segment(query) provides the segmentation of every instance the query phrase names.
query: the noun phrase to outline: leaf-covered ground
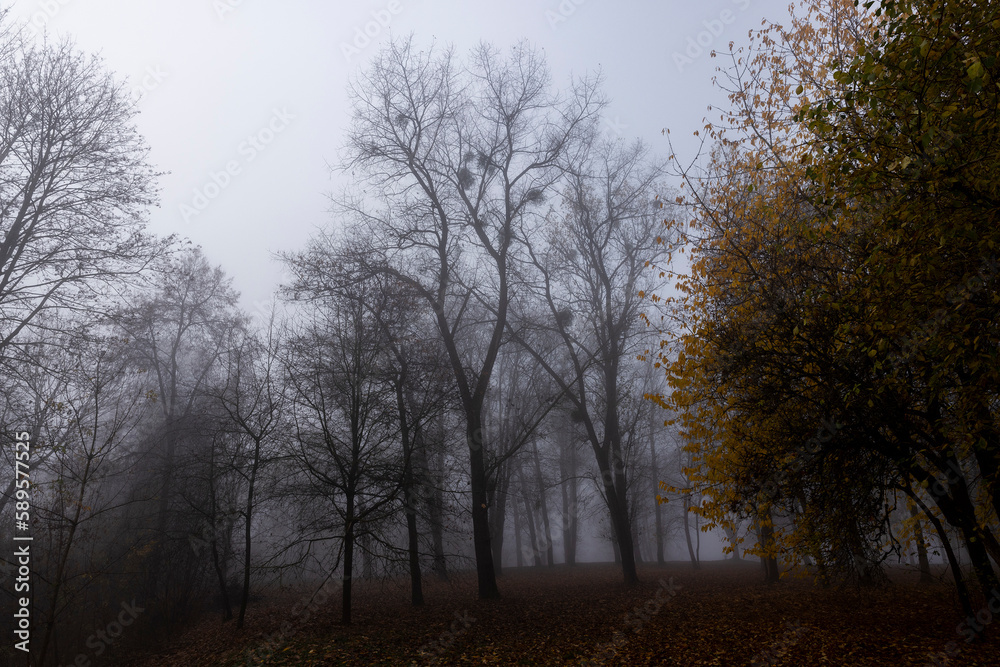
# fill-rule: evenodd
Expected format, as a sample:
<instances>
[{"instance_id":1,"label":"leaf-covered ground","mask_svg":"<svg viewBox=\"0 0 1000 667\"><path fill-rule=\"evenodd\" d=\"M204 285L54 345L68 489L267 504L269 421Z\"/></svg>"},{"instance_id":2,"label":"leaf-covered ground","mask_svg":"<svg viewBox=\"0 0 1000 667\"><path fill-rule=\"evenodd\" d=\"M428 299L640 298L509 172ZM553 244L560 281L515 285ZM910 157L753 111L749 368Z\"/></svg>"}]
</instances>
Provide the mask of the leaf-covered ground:
<instances>
[{"instance_id":1,"label":"leaf-covered ground","mask_svg":"<svg viewBox=\"0 0 1000 667\"><path fill-rule=\"evenodd\" d=\"M447 583L427 581L425 608L410 607L407 581L356 583L353 626L339 625L339 598L331 599L306 623L290 616L302 594L274 597L252 609L244 632L237 632L233 623L220 624L218 615L208 617L157 653L129 663L137 667L246 665L248 651L258 650L286 624L281 643L261 665L582 665L865 665L1000 665L1000 622L986 641L968 645L955 628L962 619L952 589L946 584L917 585L911 573L892 571L893 585L879 590L821 589L806 580L789 579L771 587L763 584L757 563L714 562L695 572L686 564L641 567L642 585L628 590L620 582L620 571L611 565L509 570L500 580L501 601L477 601L473 574L456 575ZM930 661L931 653L940 655L938 664ZM954 654L946 663L946 647Z\"/></svg>"}]
</instances>

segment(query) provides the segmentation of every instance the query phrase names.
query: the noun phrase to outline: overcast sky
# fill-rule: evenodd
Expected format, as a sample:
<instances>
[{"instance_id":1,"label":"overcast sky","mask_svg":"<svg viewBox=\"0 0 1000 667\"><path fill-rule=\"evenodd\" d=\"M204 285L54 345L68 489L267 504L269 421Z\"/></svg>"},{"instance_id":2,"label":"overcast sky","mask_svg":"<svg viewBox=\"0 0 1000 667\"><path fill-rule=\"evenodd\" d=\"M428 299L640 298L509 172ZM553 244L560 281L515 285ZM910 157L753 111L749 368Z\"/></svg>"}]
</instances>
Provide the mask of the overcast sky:
<instances>
[{"instance_id":1,"label":"overcast sky","mask_svg":"<svg viewBox=\"0 0 1000 667\"><path fill-rule=\"evenodd\" d=\"M180 233L203 247L212 262L222 265L242 293L244 305L252 309L269 300L282 275L272 252L300 248L314 229L331 223L326 196L338 188L339 176L331 176L329 165L337 164L347 122L347 84L389 37L414 34L419 44L451 43L464 53L482 39L504 48L524 38L545 51L555 85L563 86L570 76L602 68L611 101L605 131L646 140L656 152L668 153L662 130L670 127L675 144L689 156L698 145L690 138L711 105L725 102L710 83L715 67L725 61L708 57L712 49L727 50L730 39L742 45L764 17L785 23L788 0L733 0L614 2L607 0L514 0L503 2L419 0L375 0L349 3L312 0L17 0L12 3L14 20L29 21L37 34L72 37L83 51L102 54L108 66L141 92L139 127L151 148L151 163L163 172L161 204L149 217L156 233Z\"/></svg>"}]
</instances>

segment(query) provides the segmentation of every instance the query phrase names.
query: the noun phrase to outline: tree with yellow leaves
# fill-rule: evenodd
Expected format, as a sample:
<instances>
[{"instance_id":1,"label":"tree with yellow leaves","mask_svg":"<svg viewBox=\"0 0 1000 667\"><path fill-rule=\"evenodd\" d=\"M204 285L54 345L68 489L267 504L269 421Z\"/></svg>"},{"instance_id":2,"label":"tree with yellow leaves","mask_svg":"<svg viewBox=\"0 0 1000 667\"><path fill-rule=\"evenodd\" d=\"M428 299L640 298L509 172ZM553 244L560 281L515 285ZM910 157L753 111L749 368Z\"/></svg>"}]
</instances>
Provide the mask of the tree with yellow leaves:
<instances>
[{"instance_id":1,"label":"tree with yellow leaves","mask_svg":"<svg viewBox=\"0 0 1000 667\"><path fill-rule=\"evenodd\" d=\"M720 524L736 513L757 519L758 553L842 567L863 580L874 577L891 541L889 513L903 493L925 501L961 534L984 595L998 583L989 558L1000 556L995 533L1000 502L1000 416L998 410L1000 322L998 193L1000 8L992 3L919 0L858 6L844 0L807 0L787 29L773 24L758 33L748 51L737 51L725 77L734 109L706 128L715 142L707 174L684 173L691 189L693 263L677 303L685 329L676 355L662 356L674 392L660 402L679 411L689 448L696 456L690 480L710 499L701 511Z\"/></svg>"}]
</instances>

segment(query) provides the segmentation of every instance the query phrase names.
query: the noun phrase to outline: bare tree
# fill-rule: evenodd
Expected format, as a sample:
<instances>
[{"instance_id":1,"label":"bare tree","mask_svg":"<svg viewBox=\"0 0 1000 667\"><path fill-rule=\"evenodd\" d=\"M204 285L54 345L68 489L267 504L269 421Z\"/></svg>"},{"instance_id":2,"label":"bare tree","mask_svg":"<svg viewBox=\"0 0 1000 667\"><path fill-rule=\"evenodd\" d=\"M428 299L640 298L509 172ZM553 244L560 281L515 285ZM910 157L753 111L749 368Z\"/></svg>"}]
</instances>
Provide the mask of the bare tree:
<instances>
[{"instance_id":1,"label":"bare tree","mask_svg":"<svg viewBox=\"0 0 1000 667\"><path fill-rule=\"evenodd\" d=\"M660 468L656 434L663 429L659 418L662 413L661 408L651 401L646 401L646 407L648 422L648 432L650 459L650 479L655 491L660 480ZM659 494L654 494L654 535L657 564L664 565L664 552L665 530L662 505L659 501ZM648 367L647 380L651 380L653 367L651 363ZM652 389L647 381L647 393L656 393ZM733 548L738 548L735 542Z\"/></svg>"},{"instance_id":2,"label":"bare tree","mask_svg":"<svg viewBox=\"0 0 1000 667\"><path fill-rule=\"evenodd\" d=\"M648 150L639 142L629 145L598 139L580 161L567 165L572 177L564 196L564 216L550 215L546 243L537 242L530 252L531 261L524 271L533 276L534 290L548 315L541 319L525 313L512 334L533 353L566 394L593 450L600 475L600 490L608 506L614 538L626 583L637 582L629 507L625 438L627 427L623 424L622 398L630 388L621 384L626 365L642 348L642 294L663 282L651 268L665 260L672 248L662 237L666 232L655 195L663 169L647 157ZM563 366L554 362L554 357L566 360Z\"/></svg>"},{"instance_id":3,"label":"bare tree","mask_svg":"<svg viewBox=\"0 0 1000 667\"><path fill-rule=\"evenodd\" d=\"M146 162L147 149L133 122L136 111L127 87L107 73L99 59L83 55L68 42L34 46L21 41L5 26L6 9L0 13L0 134L0 363L9 363L12 350L28 327L45 329L44 311L81 310L107 305L107 289L126 277L137 277L166 246L144 232L146 211L155 201L155 173Z\"/></svg>"},{"instance_id":4,"label":"bare tree","mask_svg":"<svg viewBox=\"0 0 1000 667\"><path fill-rule=\"evenodd\" d=\"M90 581L121 564L109 562L108 554L95 565L103 571L74 566L84 538L85 527L95 524L109 525L108 514L115 512L132 501L126 481L134 471L137 461L130 448L134 431L144 423L144 414L153 407L136 374L130 371L122 340L109 337L100 337L79 351L71 367L64 369L66 380L59 401L65 425L61 447L46 463L47 474L37 476L43 481L34 494L38 515L49 528L48 536L51 553L46 581L50 592L38 661L43 664L53 641L57 620ZM95 528L92 532L101 533L103 528Z\"/></svg>"},{"instance_id":5,"label":"bare tree","mask_svg":"<svg viewBox=\"0 0 1000 667\"><path fill-rule=\"evenodd\" d=\"M407 559L411 582L411 603L418 607L424 603L420 562L420 536L417 519L424 508L420 506L432 495L426 433L431 422L440 417L454 398L453 383L442 358L443 350L433 335L433 323L428 321L426 313L414 306L415 295L401 285L391 285L381 275L374 281L388 298L374 301L371 315L379 325L388 354L385 375L395 397L401 458L399 483L407 533ZM439 523L431 529L437 531L439 546L442 527Z\"/></svg>"},{"instance_id":6,"label":"bare tree","mask_svg":"<svg viewBox=\"0 0 1000 667\"><path fill-rule=\"evenodd\" d=\"M238 295L231 287L231 281L220 268L211 266L201 251L195 247L158 265L154 290L138 294L132 305L121 309L115 316L117 326L134 344L132 354L136 362L148 371L150 388L155 394L162 421L159 436L150 443L151 459L155 464L149 471L156 485L158 504L151 538L160 546L151 553L150 587L163 593L170 586L170 580L160 566L167 547L181 542L172 538L170 517L178 515L173 510L183 482L195 480L179 473L179 465L185 461L180 449L187 438L196 450L206 433L200 422L200 408L230 331L238 321L236 306Z\"/></svg>"},{"instance_id":7,"label":"bare tree","mask_svg":"<svg viewBox=\"0 0 1000 667\"><path fill-rule=\"evenodd\" d=\"M370 534L374 526L392 514L399 489L392 449L397 435L393 409L395 396L381 369L385 339L377 318L372 316L372 299L384 306L386 297L366 283L328 298L309 314L309 318L288 346L285 375L289 387L300 461L310 478L316 497L325 499L333 511L333 519L320 517L314 529L319 539L337 539L343 547L342 623L351 624L354 555L360 537Z\"/></svg>"},{"instance_id":8,"label":"bare tree","mask_svg":"<svg viewBox=\"0 0 1000 667\"><path fill-rule=\"evenodd\" d=\"M444 545L445 503L444 487L446 474L445 466L446 442L446 422L447 414L443 410L415 433L415 451L419 459L416 467L421 471L422 479L420 488L426 507L426 519L431 535L433 557L432 564L432 572L441 580L448 580L447 561Z\"/></svg>"},{"instance_id":9,"label":"bare tree","mask_svg":"<svg viewBox=\"0 0 1000 667\"><path fill-rule=\"evenodd\" d=\"M553 543L547 498L548 486L543 475L542 466L536 439L532 439L531 453L534 471L536 490L538 500L537 503L543 531L540 546L544 549L546 557L546 564L550 567L554 565Z\"/></svg>"},{"instance_id":10,"label":"bare tree","mask_svg":"<svg viewBox=\"0 0 1000 667\"><path fill-rule=\"evenodd\" d=\"M79 318L59 317L58 313L47 313L39 317L46 320L45 329L62 329L65 333L58 335L45 333L42 337L32 335L15 349L11 358L15 363L0 379L2 386L2 400L0 404L0 438L4 470L10 470L9 479L0 498L0 514L13 497L16 485L14 433L23 430L29 432L33 453L29 466L29 473L42 466L55 451L64 436L65 421L59 417L60 399L64 393L68 379L65 368L86 338L79 330Z\"/></svg>"},{"instance_id":11,"label":"bare tree","mask_svg":"<svg viewBox=\"0 0 1000 667\"><path fill-rule=\"evenodd\" d=\"M562 533L564 562L569 565L575 565L578 536L579 518L579 507L578 442L576 425L572 419L573 411L563 410L557 426L561 483L560 484L562 511Z\"/></svg>"},{"instance_id":12,"label":"bare tree","mask_svg":"<svg viewBox=\"0 0 1000 667\"><path fill-rule=\"evenodd\" d=\"M552 95L542 55L521 43L504 56L491 46L481 44L463 65L450 50L418 51L411 41L394 42L384 49L351 88L352 114L345 165L367 190L338 200L338 211L357 225L356 244L366 249L355 269L360 273L383 272L408 285L432 310L457 386L465 421L471 488L471 509L480 598L498 598L490 536L483 407L503 338L511 294L511 264L523 226L533 217L561 176L559 161L567 158L602 106L595 81L577 82L565 97ZM327 253L321 238L309 250L322 256ZM487 317L478 320L469 307L478 304ZM302 276L303 283L330 279L326 276Z\"/></svg>"},{"instance_id":13,"label":"bare tree","mask_svg":"<svg viewBox=\"0 0 1000 667\"><path fill-rule=\"evenodd\" d=\"M253 516L258 500L258 480L263 468L275 459L274 442L284 423L282 419L286 396L280 383L279 351L281 340L272 310L266 331L259 333L240 327L232 328L222 358L226 384L215 397L228 418L229 426L241 444L234 459L234 470L242 480L246 495L242 510L243 526L243 555L244 565L240 606L237 621L237 629L243 627L250 590L252 559Z\"/></svg>"},{"instance_id":14,"label":"bare tree","mask_svg":"<svg viewBox=\"0 0 1000 667\"><path fill-rule=\"evenodd\" d=\"M520 476L522 463L519 457L527 444L536 438L540 426L561 396L533 358L516 345L504 349L499 356L493 383L484 406L484 420L493 447L487 451L487 493L490 509L491 544L497 573L501 571L506 515L512 479L516 473ZM542 514L547 525L547 507ZM520 489L521 495L527 490Z\"/></svg>"}]
</instances>

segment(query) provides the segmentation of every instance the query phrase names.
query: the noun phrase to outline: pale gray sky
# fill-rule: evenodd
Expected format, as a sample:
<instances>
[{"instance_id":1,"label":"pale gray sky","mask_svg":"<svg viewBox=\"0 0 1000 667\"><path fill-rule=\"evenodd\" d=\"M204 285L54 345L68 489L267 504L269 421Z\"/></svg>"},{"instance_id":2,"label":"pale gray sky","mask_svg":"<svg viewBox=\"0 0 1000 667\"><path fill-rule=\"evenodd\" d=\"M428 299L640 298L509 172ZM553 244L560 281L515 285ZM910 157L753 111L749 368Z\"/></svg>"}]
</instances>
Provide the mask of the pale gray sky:
<instances>
[{"instance_id":1,"label":"pale gray sky","mask_svg":"<svg viewBox=\"0 0 1000 667\"><path fill-rule=\"evenodd\" d=\"M347 123L346 84L391 35L414 33L420 44L451 43L463 52L483 39L504 48L524 37L545 51L555 84L562 86L569 77L602 67L612 104L607 113L607 131L643 139L660 153L668 152L661 129L670 127L675 144L689 155L697 148L690 134L701 126L709 104L724 102L724 97L710 85L714 68L725 61L708 57L712 49L727 50L729 41L746 44L748 31L759 27L763 16L784 23L788 0L704 0L700 2L613 2L609 0L516 0L501 2L442 0L369 0L349 3L312 0L170 0L14 0L12 15L55 37L69 34L87 52L101 52L109 68L143 90L138 125L151 148L151 162L163 172L161 206L151 214L152 229L160 233L178 232L203 247L211 260L232 275L248 309L268 300L280 279L280 267L270 258L273 251L300 248L315 228L329 223L327 194L338 188L326 165L336 163Z\"/></svg>"}]
</instances>

